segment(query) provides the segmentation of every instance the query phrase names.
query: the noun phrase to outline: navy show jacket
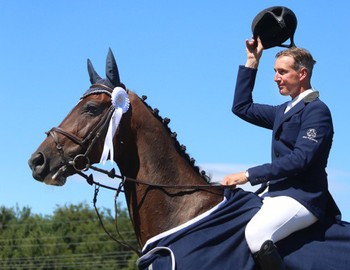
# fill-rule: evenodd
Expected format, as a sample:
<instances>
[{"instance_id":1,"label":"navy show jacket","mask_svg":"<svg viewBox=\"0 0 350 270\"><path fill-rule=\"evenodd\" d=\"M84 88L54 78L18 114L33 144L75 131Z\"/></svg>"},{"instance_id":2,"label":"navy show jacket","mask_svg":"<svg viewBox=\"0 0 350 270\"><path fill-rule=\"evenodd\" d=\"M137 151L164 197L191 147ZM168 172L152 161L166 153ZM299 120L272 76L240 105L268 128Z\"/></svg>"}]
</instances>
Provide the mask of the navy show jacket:
<instances>
[{"instance_id":1,"label":"navy show jacket","mask_svg":"<svg viewBox=\"0 0 350 270\"><path fill-rule=\"evenodd\" d=\"M297 200L320 219L324 218L325 214L340 217L340 212L328 190L328 183L326 170L327 162L333 139L333 126L331 114L327 106L320 100L316 91L308 95L286 113L284 113L288 102L275 106L253 103L252 92L254 87L257 70L240 65L237 78L232 112L249 123L272 130L272 137L271 162L248 169L249 176L248 180L253 185L268 183L268 193L264 196L288 196Z\"/></svg>"}]
</instances>

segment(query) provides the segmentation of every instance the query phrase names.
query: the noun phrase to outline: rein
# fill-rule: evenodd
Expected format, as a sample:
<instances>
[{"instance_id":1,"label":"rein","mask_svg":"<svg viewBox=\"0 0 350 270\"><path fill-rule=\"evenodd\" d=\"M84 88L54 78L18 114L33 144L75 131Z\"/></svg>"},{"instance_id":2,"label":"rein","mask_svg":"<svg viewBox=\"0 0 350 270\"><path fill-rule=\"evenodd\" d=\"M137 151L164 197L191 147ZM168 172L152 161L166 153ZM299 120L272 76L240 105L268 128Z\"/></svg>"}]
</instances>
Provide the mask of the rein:
<instances>
[{"instance_id":1,"label":"rein","mask_svg":"<svg viewBox=\"0 0 350 270\"><path fill-rule=\"evenodd\" d=\"M81 171L77 171L77 174L85 178L89 185L94 185L95 190L94 192L93 205L96 213L100 221L101 226L105 232L111 239L124 246L128 248L134 252L140 257L142 253L127 242L123 238L119 231L117 222L115 222L115 226L119 239L115 238L105 227L96 205L99 191L100 187L115 191L116 193L114 199L115 215L115 219L117 219L117 200L120 193L125 191L123 189L126 182L131 182L137 184L147 185L153 187L160 188L185 189L190 189L199 190L203 188L213 188L224 189L225 186L218 184L191 185L173 185L155 184L116 174L114 168L109 171L90 165L89 168L93 170L104 174L111 178L117 178L122 180L117 188L99 183L93 180L93 174L87 175Z\"/></svg>"},{"instance_id":2,"label":"rein","mask_svg":"<svg viewBox=\"0 0 350 270\"><path fill-rule=\"evenodd\" d=\"M230 187L219 184L182 185L155 184L148 181L140 180L116 174L115 169L108 171L92 165L87 155L90 153L93 146L101 136L101 134L108 125L115 109L112 104L107 112L91 132L86 137L82 139L73 134L58 127L54 127L45 134L51 136L61 157L62 166L60 170L63 172L67 170L67 166L72 166L78 175L86 179L87 183L90 185L95 185L95 189L93 201L94 207L103 229L111 239L135 252L139 257L141 253L125 241L119 232L116 221L116 228L119 239L116 238L108 232L104 225L96 205L98 193L100 187L115 191L115 204L116 218L117 216L117 199L120 193L124 192L123 189L126 182L130 182L137 184L146 185L152 187L166 189L166 188L186 190L197 190L211 188L223 189ZM62 135L86 150L84 154L78 154L73 158L65 156L62 145L60 143L57 134L61 134ZM83 172L90 169L104 174L111 178L117 178L122 180L117 188L105 185L95 181L92 174L88 175ZM94 93L105 93L111 96L112 89L104 85L94 84L82 98ZM89 145L86 144L90 141Z\"/></svg>"},{"instance_id":3,"label":"rein","mask_svg":"<svg viewBox=\"0 0 350 270\"><path fill-rule=\"evenodd\" d=\"M123 186L125 182L131 182L137 184L145 185L158 188L162 188L183 189L194 189L211 188L215 188L222 189L230 187L231 186L226 186L219 184L211 184L189 185L177 185L157 184L151 183L148 181L140 180L116 174L114 167L112 170L108 171L97 167L90 164L89 168L104 174L111 178L117 178L122 180ZM79 170L77 173L81 176L86 179L87 183L91 185L95 185L108 189L116 191L120 190L118 189L120 188L116 188L99 183L94 181L92 173L88 176Z\"/></svg>"},{"instance_id":4,"label":"rein","mask_svg":"<svg viewBox=\"0 0 350 270\"><path fill-rule=\"evenodd\" d=\"M85 178L90 185L94 184L112 190L117 191L118 189L104 185L94 181L92 174L88 176L82 172L91 169L105 174L111 178L119 178L124 182L128 181L137 184L147 185L158 188L190 189L212 188L213 187L223 189L224 186L217 184L187 185L174 185L154 184L148 181L139 180L129 177L122 176L116 174L114 168L110 171L104 170L94 166L90 162L88 155L91 151L92 147L100 136L102 132L107 126L115 109L111 106L105 115L90 133L83 139L78 138L77 136L58 127L53 127L50 131L46 132L47 135L51 135L61 155L64 165L71 165L76 170L77 174ZM86 143L90 141L90 142L84 154L80 154L72 158L66 158L64 155L63 148L60 144L58 139L55 133L58 133L70 139L70 140L84 148ZM111 96L112 88L102 84L93 84L90 88L83 96L82 98L95 93L105 93Z\"/></svg>"}]
</instances>

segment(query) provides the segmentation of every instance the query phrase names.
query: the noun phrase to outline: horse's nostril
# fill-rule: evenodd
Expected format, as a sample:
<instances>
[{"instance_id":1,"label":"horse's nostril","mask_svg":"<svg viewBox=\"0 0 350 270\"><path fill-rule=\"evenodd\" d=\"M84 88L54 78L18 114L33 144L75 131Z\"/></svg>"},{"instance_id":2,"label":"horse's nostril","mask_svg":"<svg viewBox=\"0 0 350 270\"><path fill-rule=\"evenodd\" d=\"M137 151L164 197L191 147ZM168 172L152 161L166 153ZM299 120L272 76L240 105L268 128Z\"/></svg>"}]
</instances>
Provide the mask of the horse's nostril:
<instances>
[{"instance_id":1,"label":"horse's nostril","mask_svg":"<svg viewBox=\"0 0 350 270\"><path fill-rule=\"evenodd\" d=\"M40 152L38 153L33 157L32 156L31 163L33 166L34 167L40 166L44 164L45 162L45 156Z\"/></svg>"},{"instance_id":2,"label":"horse's nostril","mask_svg":"<svg viewBox=\"0 0 350 270\"><path fill-rule=\"evenodd\" d=\"M46 170L47 164L47 160L45 155L41 152L38 152L33 154L28 163L32 171L33 177L38 180L42 181L43 177L42 177Z\"/></svg>"}]
</instances>

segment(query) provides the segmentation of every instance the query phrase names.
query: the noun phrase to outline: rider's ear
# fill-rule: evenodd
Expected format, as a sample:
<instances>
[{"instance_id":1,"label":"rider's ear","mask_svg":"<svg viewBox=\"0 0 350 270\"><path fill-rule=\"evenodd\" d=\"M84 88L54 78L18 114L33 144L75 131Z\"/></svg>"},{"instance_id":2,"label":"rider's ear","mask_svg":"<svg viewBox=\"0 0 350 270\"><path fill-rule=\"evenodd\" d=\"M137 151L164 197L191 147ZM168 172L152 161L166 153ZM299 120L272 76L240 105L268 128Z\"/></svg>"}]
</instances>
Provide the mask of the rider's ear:
<instances>
[{"instance_id":1,"label":"rider's ear","mask_svg":"<svg viewBox=\"0 0 350 270\"><path fill-rule=\"evenodd\" d=\"M309 73L307 69L305 67L301 67L300 71L299 72L299 76L300 80L303 80L307 78Z\"/></svg>"}]
</instances>

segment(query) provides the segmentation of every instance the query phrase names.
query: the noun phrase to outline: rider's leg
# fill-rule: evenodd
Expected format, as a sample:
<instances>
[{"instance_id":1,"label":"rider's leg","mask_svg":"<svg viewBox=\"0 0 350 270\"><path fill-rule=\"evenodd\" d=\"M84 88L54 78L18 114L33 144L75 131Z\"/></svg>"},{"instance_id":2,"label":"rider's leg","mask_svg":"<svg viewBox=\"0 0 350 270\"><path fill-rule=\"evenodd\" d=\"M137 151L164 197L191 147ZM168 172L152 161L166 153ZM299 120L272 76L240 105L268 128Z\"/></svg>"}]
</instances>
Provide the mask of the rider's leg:
<instances>
[{"instance_id":1,"label":"rider's leg","mask_svg":"<svg viewBox=\"0 0 350 270\"><path fill-rule=\"evenodd\" d=\"M277 251L274 243L288 236L294 232L310 226L317 221L317 218L307 209L297 201L295 199L285 196L279 196L277 197L267 197L264 199L262 207L247 225L245 232L246 241L252 253L255 254L258 259L259 264L261 265L266 261L272 260L274 262L278 265L283 265L283 262ZM268 268L266 269L282 269L284 268ZM270 240L270 243L265 241Z\"/></svg>"}]
</instances>

